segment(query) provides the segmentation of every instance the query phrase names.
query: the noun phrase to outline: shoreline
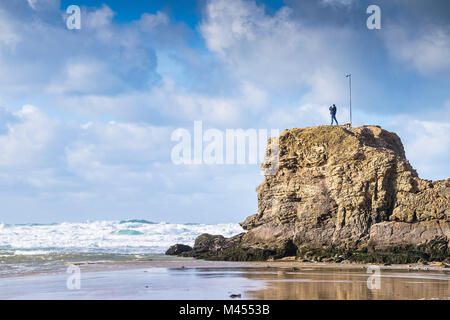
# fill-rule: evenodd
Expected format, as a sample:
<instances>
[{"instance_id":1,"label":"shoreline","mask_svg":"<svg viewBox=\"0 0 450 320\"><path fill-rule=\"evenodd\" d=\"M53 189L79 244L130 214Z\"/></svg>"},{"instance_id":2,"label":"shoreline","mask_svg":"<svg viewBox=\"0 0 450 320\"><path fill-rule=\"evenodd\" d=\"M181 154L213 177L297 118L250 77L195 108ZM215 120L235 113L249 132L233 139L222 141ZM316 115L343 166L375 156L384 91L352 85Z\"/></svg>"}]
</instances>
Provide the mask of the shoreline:
<instances>
[{"instance_id":1,"label":"shoreline","mask_svg":"<svg viewBox=\"0 0 450 320\"><path fill-rule=\"evenodd\" d=\"M336 269L340 270L347 269L366 269L370 266L378 266L380 270L413 271L419 271L423 272L430 271L438 271L450 273L450 268L442 266L441 262L431 262L426 265L422 264L387 264L365 263L344 263L322 262L306 262L285 260L267 261L214 261L189 258L180 258L172 260L146 261L106 261L65 263L60 265L58 270L53 270L49 272L33 272L13 274L0 274L0 281L3 279L28 277L66 274L65 269L72 265L80 267L85 272L99 272L129 270L136 270L152 268L171 268L175 269L190 268L246 268L253 269L262 268L285 269L314 267L324 269Z\"/></svg>"}]
</instances>

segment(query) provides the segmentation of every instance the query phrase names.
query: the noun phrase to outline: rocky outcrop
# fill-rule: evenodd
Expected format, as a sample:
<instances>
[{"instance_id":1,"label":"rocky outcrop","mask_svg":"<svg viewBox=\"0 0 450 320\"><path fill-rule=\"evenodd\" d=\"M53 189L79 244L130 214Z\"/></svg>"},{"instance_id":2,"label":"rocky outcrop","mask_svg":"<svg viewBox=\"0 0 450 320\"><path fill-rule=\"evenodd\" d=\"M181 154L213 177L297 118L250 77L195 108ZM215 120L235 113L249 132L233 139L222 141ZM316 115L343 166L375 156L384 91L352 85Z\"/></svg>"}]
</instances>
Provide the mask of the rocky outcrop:
<instances>
[{"instance_id":1,"label":"rocky outcrop","mask_svg":"<svg viewBox=\"0 0 450 320\"><path fill-rule=\"evenodd\" d=\"M180 255L184 253L184 252L188 252L192 250L193 248L187 245L180 244L176 244L172 246L164 253L167 255Z\"/></svg>"},{"instance_id":2,"label":"rocky outcrop","mask_svg":"<svg viewBox=\"0 0 450 320\"><path fill-rule=\"evenodd\" d=\"M265 162L261 165L263 170L273 167L273 161L278 161L278 171L274 174L266 174L263 183L257 187L258 199L258 213L249 217L241 224L247 232L231 239L219 239L214 246L204 246L203 252L195 257L231 260L260 260L291 255L321 260L325 259L408 263L420 260L446 260L449 256L450 218L450 180L433 182L420 179L406 158L402 142L398 136L377 126L365 126L353 129L335 126L322 126L300 129L285 130L278 139L270 139ZM278 143L278 157L270 153L272 143ZM198 253L202 246L197 244Z\"/></svg>"}]
</instances>

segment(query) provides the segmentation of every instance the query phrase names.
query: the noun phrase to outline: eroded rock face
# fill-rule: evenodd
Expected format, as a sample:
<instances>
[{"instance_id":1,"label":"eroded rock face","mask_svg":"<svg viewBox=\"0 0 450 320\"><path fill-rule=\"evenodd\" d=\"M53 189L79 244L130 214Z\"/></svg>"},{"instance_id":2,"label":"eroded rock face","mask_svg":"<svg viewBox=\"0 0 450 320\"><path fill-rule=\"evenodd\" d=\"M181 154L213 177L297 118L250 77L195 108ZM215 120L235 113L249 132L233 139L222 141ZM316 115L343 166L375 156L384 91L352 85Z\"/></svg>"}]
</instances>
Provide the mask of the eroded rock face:
<instances>
[{"instance_id":1,"label":"eroded rock face","mask_svg":"<svg viewBox=\"0 0 450 320\"><path fill-rule=\"evenodd\" d=\"M285 130L279 138L279 169L275 175L266 175L263 183L257 187L258 199L258 213L248 218L241 224L248 232L240 236L238 246L245 249L274 250L286 247L286 243L293 243L299 252L305 252L309 249L332 254L339 252L362 252L369 257L371 252L385 251L400 252L402 248L408 253L418 251L411 260L427 257L427 244L439 244L433 258L438 260L448 258L450 229L450 180L434 182L421 180L406 158L400 138L394 133L386 131L376 126L366 126L352 129L334 126L321 126L309 128ZM262 168L269 168L274 157L268 154ZM224 247L230 247L224 239ZM269 144L276 142L272 139Z\"/></svg>"}]
</instances>

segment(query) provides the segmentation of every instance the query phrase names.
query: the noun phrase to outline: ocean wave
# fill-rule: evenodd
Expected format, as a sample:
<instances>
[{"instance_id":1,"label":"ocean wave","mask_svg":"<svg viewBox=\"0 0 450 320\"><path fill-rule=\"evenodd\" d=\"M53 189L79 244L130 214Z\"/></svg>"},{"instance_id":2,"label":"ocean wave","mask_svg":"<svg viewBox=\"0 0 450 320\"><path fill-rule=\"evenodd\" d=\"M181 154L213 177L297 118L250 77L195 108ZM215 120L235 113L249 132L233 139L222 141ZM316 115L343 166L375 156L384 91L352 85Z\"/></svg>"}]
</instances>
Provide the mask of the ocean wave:
<instances>
[{"instance_id":1,"label":"ocean wave","mask_svg":"<svg viewBox=\"0 0 450 320\"><path fill-rule=\"evenodd\" d=\"M46 255L54 253L56 251L50 250L16 250L12 252L15 255L27 256Z\"/></svg>"},{"instance_id":2,"label":"ocean wave","mask_svg":"<svg viewBox=\"0 0 450 320\"><path fill-rule=\"evenodd\" d=\"M133 230L120 230L115 232L114 233L114 234L121 235L143 235L145 234L139 231Z\"/></svg>"},{"instance_id":3,"label":"ocean wave","mask_svg":"<svg viewBox=\"0 0 450 320\"><path fill-rule=\"evenodd\" d=\"M145 220L132 219L134 220L110 221L100 221L81 223L40 224L14 225L0 228L0 248L15 251L15 255L37 255L59 252L73 252L143 254L153 253L158 254L164 253L170 245L178 243L193 245L195 238L202 233L218 234L229 237L244 231L238 224L218 224L214 225L198 224L174 224L163 222L157 223Z\"/></svg>"},{"instance_id":4,"label":"ocean wave","mask_svg":"<svg viewBox=\"0 0 450 320\"><path fill-rule=\"evenodd\" d=\"M139 219L131 219L129 220L123 220L119 222L120 224L133 223L150 224L158 224L155 222Z\"/></svg>"}]
</instances>

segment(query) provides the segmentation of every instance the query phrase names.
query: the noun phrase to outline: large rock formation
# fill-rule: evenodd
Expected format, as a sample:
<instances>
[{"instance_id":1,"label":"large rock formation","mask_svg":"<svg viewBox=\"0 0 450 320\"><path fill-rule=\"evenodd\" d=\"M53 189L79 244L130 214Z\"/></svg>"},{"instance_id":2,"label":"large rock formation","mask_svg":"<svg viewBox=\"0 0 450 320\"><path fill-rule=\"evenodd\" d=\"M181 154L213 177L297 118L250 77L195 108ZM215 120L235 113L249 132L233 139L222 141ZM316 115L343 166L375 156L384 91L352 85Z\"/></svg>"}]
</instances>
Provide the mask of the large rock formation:
<instances>
[{"instance_id":1,"label":"large rock formation","mask_svg":"<svg viewBox=\"0 0 450 320\"><path fill-rule=\"evenodd\" d=\"M406 158L403 146L399 137L376 126L365 126L353 129L335 126L321 126L301 129L285 130L278 139L270 139L267 157L261 168L267 169L278 159L278 171L273 175L266 174L264 182L257 187L258 199L258 213L249 217L241 224L248 232L229 239L222 239L211 250L198 245L188 255L203 258L233 260L259 260L294 255L309 259L337 261L348 260L379 262L393 262L408 263L420 260L446 260L449 256L450 216L450 180L432 182L420 179ZM272 143L279 143L278 158L269 152Z\"/></svg>"}]
</instances>

